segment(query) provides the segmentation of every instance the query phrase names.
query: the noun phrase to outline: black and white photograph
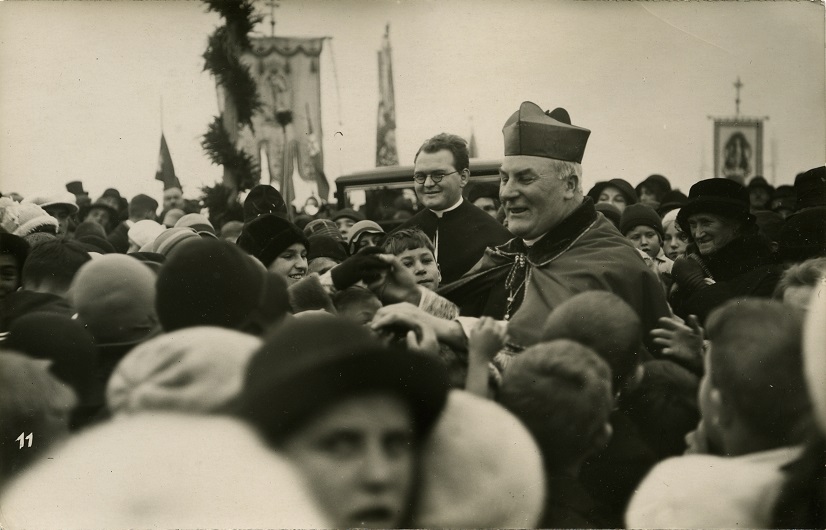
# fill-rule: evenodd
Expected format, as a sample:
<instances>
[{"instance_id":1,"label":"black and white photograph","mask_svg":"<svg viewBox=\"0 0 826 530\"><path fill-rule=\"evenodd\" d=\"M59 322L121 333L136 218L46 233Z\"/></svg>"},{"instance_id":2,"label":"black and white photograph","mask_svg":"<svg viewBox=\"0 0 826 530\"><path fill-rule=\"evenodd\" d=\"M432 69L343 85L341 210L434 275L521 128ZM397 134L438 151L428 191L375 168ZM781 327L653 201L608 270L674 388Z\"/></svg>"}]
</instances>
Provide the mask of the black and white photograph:
<instances>
[{"instance_id":1,"label":"black and white photograph","mask_svg":"<svg viewBox=\"0 0 826 530\"><path fill-rule=\"evenodd\" d=\"M381 0L0 0L0 529L459 528L826 528L826 5L823 1Z\"/></svg>"}]
</instances>

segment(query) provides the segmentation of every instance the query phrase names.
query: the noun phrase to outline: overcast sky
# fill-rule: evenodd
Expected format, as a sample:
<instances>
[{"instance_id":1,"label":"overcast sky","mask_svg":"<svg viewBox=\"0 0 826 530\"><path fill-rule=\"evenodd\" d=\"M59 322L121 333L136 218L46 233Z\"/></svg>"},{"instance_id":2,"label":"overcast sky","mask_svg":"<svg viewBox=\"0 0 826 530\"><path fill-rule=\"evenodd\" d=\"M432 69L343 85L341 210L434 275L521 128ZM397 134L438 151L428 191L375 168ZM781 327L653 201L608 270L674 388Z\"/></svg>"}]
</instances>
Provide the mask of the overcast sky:
<instances>
[{"instance_id":1,"label":"overcast sky","mask_svg":"<svg viewBox=\"0 0 826 530\"><path fill-rule=\"evenodd\" d=\"M653 172L664 174L685 191L695 180L713 176L713 122L707 117L734 115L735 79L743 80L741 114L770 117L765 126L764 175L778 183L791 183L796 173L826 162L826 108L823 4L810 2L632 2L493 0L405 1L328 1L282 0L276 14L278 36L328 36L321 62L324 144L329 178L374 166L378 88L376 55L386 23L390 23L400 159L406 165L424 139L444 130L468 137L472 121L482 158L501 158L503 122L527 99L545 108L566 107L574 124L593 130L583 161L586 188L596 181L620 176L635 184ZM0 190L29 194L80 179L95 199L107 187L117 187L128 198L141 191L159 197L162 185L154 179L161 130L159 106L163 97L164 131L186 196L197 197L199 186L217 181L222 173L205 158L199 140L217 109L214 81L202 68L206 37L222 21L199 2L4 2L0 9ZM269 35L267 23L259 29Z\"/></svg>"}]
</instances>

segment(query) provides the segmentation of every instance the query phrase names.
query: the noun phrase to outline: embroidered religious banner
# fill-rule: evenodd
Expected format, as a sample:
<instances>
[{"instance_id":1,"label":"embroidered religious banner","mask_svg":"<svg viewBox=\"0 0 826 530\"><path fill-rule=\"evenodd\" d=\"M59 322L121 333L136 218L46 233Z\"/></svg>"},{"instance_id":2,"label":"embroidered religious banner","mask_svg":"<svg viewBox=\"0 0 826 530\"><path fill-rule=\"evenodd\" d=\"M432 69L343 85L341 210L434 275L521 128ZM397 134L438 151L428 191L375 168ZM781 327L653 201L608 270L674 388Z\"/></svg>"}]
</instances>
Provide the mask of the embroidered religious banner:
<instances>
[{"instance_id":1,"label":"embroidered religious banner","mask_svg":"<svg viewBox=\"0 0 826 530\"><path fill-rule=\"evenodd\" d=\"M262 183L270 183L281 192L286 202L291 203L296 197L295 188L313 188L312 193L326 201L329 194L329 185L323 170L323 160L319 61L324 38L263 37L251 39L251 49L240 58L250 69L250 74L256 82L261 105L252 118L253 128L244 128L239 137L240 146L251 155L260 168Z\"/></svg>"},{"instance_id":2,"label":"embroidered religious banner","mask_svg":"<svg viewBox=\"0 0 826 530\"><path fill-rule=\"evenodd\" d=\"M735 118L733 119L716 119L714 125L714 152L715 176L732 179L744 185L752 177L756 175L762 175L763 123L761 119L751 119Z\"/></svg>"}]
</instances>

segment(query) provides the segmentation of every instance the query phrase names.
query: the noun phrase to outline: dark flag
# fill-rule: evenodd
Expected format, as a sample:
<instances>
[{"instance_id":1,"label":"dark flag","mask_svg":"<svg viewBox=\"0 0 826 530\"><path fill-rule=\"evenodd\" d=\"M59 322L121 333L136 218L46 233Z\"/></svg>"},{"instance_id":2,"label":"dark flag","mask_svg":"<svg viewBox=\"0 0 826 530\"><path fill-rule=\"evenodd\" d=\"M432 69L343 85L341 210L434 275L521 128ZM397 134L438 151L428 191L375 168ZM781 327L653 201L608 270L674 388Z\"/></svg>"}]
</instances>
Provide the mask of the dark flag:
<instances>
[{"instance_id":1,"label":"dark flag","mask_svg":"<svg viewBox=\"0 0 826 530\"><path fill-rule=\"evenodd\" d=\"M182 188L177 176L176 176L170 152L163 133L162 132L160 148L156 172L155 179L164 182L164 190L174 187Z\"/></svg>"},{"instance_id":2,"label":"dark flag","mask_svg":"<svg viewBox=\"0 0 826 530\"><path fill-rule=\"evenodd\" d=\"M391 166L399 164L395 135L396 129L395 108L391 56L391 49L389 39L389 25L388 23L382 42L382 47L378 54L379 92L379 98L377 128L376 166Z\"/></svg>"},{"instance_id":3,"label":"dark flag","mask_svg":"<svg viewBox=\"0 0 826 530\"><path fill-rule=\"evenodd\" d=\"M310 108L308 103L306 107L308 127L307 144L308 151L315 171L316 183L319 195L323 200L328 200L330 187L324 172L321 146L314 132L312 122L310 118Z\"/></svg>"}]
</instances>

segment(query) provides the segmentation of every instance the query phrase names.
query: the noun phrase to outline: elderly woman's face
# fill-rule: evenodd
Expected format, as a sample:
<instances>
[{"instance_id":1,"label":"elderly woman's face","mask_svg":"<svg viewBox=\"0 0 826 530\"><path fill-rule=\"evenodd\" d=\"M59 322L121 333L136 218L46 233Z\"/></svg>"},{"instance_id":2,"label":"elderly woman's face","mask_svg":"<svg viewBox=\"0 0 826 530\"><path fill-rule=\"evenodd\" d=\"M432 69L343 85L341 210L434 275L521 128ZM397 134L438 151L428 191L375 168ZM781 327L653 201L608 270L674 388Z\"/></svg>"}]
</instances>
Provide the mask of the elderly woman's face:
<instances>
[{"instance_id":1,"label":"elderly woman's face","mask_svg":"<svg viewBox=\"0 0 826 530\"><path fill-rule=\"evenodd\" d=\"M415 458L412 415L407 405L399 398L383 394L368 394L347 399L334 405L290 436L283 445L282 451L301 471L320 506L336 527L398 527L407 513L413 487Z\"/></svg>"},{"instance_id":2,"label":"elderly woman's face","mask_svg":"<svg viewBox=\"0 0 826 530\"><path fill-rule=\"evenodd\" d=\"M691 235L696 244L701 255L709 255L718 251L734 239L737 234L737 224L717 215L706 213L698 213L689 217L688 222Z\"/></svg>"}]
</instances>

